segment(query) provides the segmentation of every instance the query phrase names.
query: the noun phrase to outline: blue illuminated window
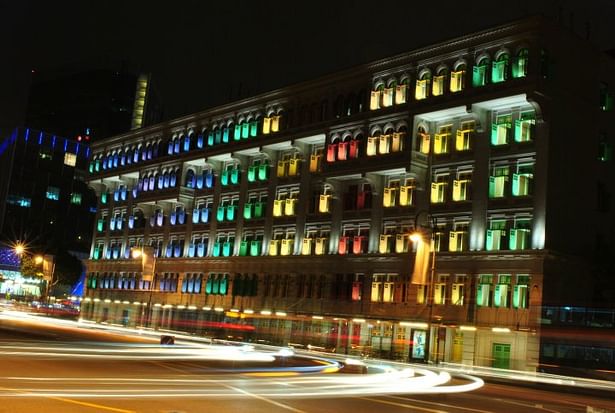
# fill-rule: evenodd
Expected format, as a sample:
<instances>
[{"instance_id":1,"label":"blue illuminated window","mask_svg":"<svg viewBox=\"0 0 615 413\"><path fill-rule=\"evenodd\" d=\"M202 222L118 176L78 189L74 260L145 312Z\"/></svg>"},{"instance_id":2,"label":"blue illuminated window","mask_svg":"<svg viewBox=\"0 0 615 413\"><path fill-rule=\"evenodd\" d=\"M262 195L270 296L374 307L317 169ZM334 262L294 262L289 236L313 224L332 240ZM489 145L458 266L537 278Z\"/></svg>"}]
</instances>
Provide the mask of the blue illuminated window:
<instances>
[{"instance_id":1,"label":"blue illuminated window","mask_svg":"<svg viewBox=\"0 0 615 413\"><path fill-rule=\"evenodd\" d=\"M60 189L56 187L52 186L48 186L46 194L46 198L52 200L59 200L59 197Z\"/></svg>"}]
</instances>

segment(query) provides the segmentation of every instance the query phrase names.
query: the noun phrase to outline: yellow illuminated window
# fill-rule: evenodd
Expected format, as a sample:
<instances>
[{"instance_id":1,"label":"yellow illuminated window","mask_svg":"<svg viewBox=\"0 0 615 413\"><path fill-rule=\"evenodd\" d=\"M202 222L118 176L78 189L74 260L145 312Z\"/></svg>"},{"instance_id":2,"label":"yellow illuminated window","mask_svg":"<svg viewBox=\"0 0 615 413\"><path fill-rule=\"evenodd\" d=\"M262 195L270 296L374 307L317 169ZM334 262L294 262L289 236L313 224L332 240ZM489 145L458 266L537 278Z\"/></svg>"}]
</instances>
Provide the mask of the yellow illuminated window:
<instances>
[{"instance_id":1,"label":"yellow illuminated window","mask_svg":"<svg viewBox=\"0 0 615 413\"><path fill-rule=\"evenodd\" d=\"M379 253L383 254L390 253L390 242L392 235L390 234L381 234L379 240Z\"/></svg>"},{"instance_id":2,"label":"yellow illuminated window","mask_svg":"<svg viewBox=\"0 0 615 413\"><path fill-rule=\"evenodd\" d=\"M312 172L319 172L321 167L321 162L322 154L312 154L310 157L309 171Z\"/></svg>"},{"instance_id":3,"label":"yellow illuminated window","mask_svg":"<svg viewBox=\"0 0 615 413\"><path fill-rule=\"evenodd\" d=\"M277 166L277 177L282 177L286 176L287 172L288 162L287 160L279 160Z\"/></svg>"},{"instance_id":4,"label":"yellow illuminated window","mask_svg":"<svg viewBox=\"0 0 615 413\"><path fill-rule=\"evenodd\" d=\"M400 85L396 86L395 97L395 103L397 104L401 104L406 103L407 100L408 78L404 79Z\"/></svg>"},{"instance_id":5,"label":"yellow illuminated window","mask_svg":"<svg viewBox=\"0 0 615 413\"><path fill-rule=\"evenodd\" d=\"M404 185L400 187L400 191L399 204L402 206L408 206L413 204L413 195L414 185Z\"/></svg>"},{"instance_id":6,"label":"yellow illuminated window","mask_svg":"<svg viewBox=\"0 0 615 413\"><path fill-rule=\"evenodd\" d=\"M270 126L271 132L277 132L279 131L281 115L276 115L271 118L271 128Z\"/></svg>"},{"instance_id":7,"label":"yellow illuminated window","mask_svg":"<svg viewBox=\"0 0 615 413\"><path fill-rule=\"evenodd\" d=\"M64 164L68 166L73 166L73 168L76 164L77 159L77 155L66 151L64 159Z\"/></svg>"},{"instance_id":8,"label":"yellow illuminated window","mask_svg":"<svg viewBox=\"0 0 615 413\"><path fill-rule=\"evenodd\" d=\"M430 84L430 80L427 76L427 78L421 79L417 79L416 81L415 94L415 98L416 100L420 100L425 99L428 95L429 88Z\"/></svg>"},{"instance_id":9,"label":"yellow illuminated window","mask_svg":"<svg viewBox=\"0 0 615 413\"><path fill-rule=\"evenodd\" d=\"M330 212L330 195L328 194L321 194L319 198L319 212L322 213L326 213Z\"/></svg>"},{"instance_id":10,"label":"yellow illuminated window","mask_svg":"<svg viewBox=\"0 0 615 413\"><path fill-rule=\"evenodd\" d=\"M292 216L295 215L295 206L297 201L298 200L294 198L290 198L285 200L284 213L284 215L288 216Z\"/></svg>"},{"instance_id":11,"label":"yellow illuminated window","mask_svg":"<svg viewBox=\"0 0 615 413\"><path fill-rule=\"evenodd\" d=\"M470 149L470 143L471 137L474 131L474 126L473 122L467 122L461 124L461 129L458 129L456 133L456 140L455 149L458 151L464 151Z\"/></svg>"},{"instance_id":12,"label":"yellow illuminated window","mask_svg":"<svg viewBox=\"0 0 615 413\"><path fill-rule=\"evenodd\" d=\"M367 140L366 155L369 156L373 156L377 154L377 147L379 139L378 137L368 137Z\"/></svg>"},{"instance_id":13,"label":"yellow illuminated window","mask_svg":"<svg viewBox=\"0 0 615 413\"><path fill-rule=\"evenodd\" d=\"M398 152L403 150L403 141L405 136L405 132L396 132L398 133L393 133L391 140L390 149L391 152Z\"/></svg>"},{"instance_id":14,"label":"yellow illuminated window","mask_svg":"<svg viewBox=\"0 0 615 413\"><path fill-rule=\"evenodd\" d=\"M455 71L451 72L450 85L450 91L454 93L454 92L458 92L463 90L464 85L465 73L465 68L457 67L459 68Z\"/></svg>"},{"instance_id":15,"label":"yellow illuminated window","mask_svg":"<svg viewBox=\"0 0 615 413\"><path fill-rule=\"evenodd\" d=\"M433 81L432 90L432 94L435 96L439 96L443 94L444 92L444 87L446 76L446 74L441 74L437 76L434 76Z\"/></svg>"},{"instance_id":16,"label":"yellow illuminated window","mask_svg":"<svg viewBox=\"0 0 615 413\"><path fill-rule=\"evenodd\" d=\"M281 240L281 244L280 255L284 256L291 255L293 251L294 243L294 238L286 238L288 239L283 239Z\"/></svg>"},{"instance_id":17,"label":"yellow illuminated window","mask_svg":"<svg viewBox=\"0 0 615 413\"><path fill-rule=\"evenodd\" d=\"M446 177L438 177L438 181L431 184L431 203L441 203L445 202L445 195L447 182L445 181Z\"/></svg>"},{"instance_id":18,"label":"yellow illuminated window","mask_svg":"<svg viewBox=\"0 0 615 413\"><path fill-rule=\"evenodd\" d=\"M304 255L312 255L313 238L309 237L304 237L302 241L302 245L301 254Z\"/></svg>"},{"instance_id":19,"label":"yellow illuminated window","mask_svg":"<svg viewBox=\"0 0 615 413\"><path fill-rule=\"evenodd\" d=\"M282 216L285 203L285 199L276 199L278 200L274 200L273 212L273 216L278 217Z\"/></svg>"},{"instance_id":20,"label":"yellow illuminated window","mask_svg":"<svg viewBox=\"0 0 615 413\"><path fill-rule=\"evenodd\" d=\"M389 134L385 135L381 135L379 138L379 143L378 150L379 154L388 154L390 149L390 142L391 136L392 135Z\"/></svg>"},{"instance_id":21,"label":"yellow illuminated window","mask_svg":"<svg viewBox=\"0 0 615 413\"><path fill-rule=\"evenodd\" d=\"M293 158L289 160L288 169L288 175L291 176L297 176L299 173L299 168L301 160L302 159L297 158Z\"/></svg>"},{"instance_id":22,"label":"yellow illuminated window","mask_svg":"<svg viewBox=\"0 0 615 413\"><path fill-rule=\"evenodd\" d=\"M315 248L315 254L318 255L322 255L327 253L327 250L328 238L324 237L321 237L316 239Z\"/></svg>"},{"instance_id":23,"label":"yellow illuminated window","mask_svg":"<svg viewBox=\"0 0 615 413\"><path fill-rule=\"evenodd\" d=\"M383 197L383 206L386 207L394 207L396 204L396 196L398 188L396 187L386 187L384 188Z\"/></svg>"},{"instance_id":24,"label":"yellow illuminated window","mask_svg":"<svg viewBox=\"0 0 615 413\"><path fill-rule=\"evenodd\" d=\"M389 107L393 105L393 99L395 88L396 87L392 86L384 89L382 93L382 106L385 107Z\"/></svg>"},{"instance_id":25,"label":"yellow illuminated window","mask_svg":"<svg viewBox=\"0 0 615 413\"><path fill-rule=\"evenodd\" d=\"M271 131L271 122L272 118L268 117L265 117L263 120L263 126L262 133L265 134L269 134Z\"/></svg>"},{"instance_id":26,"label":"yellow illuminated window","mask_svg":"<svg viewBox=\"0 0 615 413\"><path fill-rule=\"evenodd\" d=\"M395 237L395 251L396 253L400 253L407 252L409 238L407 234L397 234Z\"/></svg>"},{"instance_id":27,"label":"yellow illuminated window","mask_svg":"<svg viewBox=\"0 0 615 413\"><path fill-rule=\"evenodd\" d=\"M419 145L419 151L424 154L429 154L430 152L430 135L425 133L420 133L420 131L418 135Z\"/></svg>"},{"instance_id":28,"label":"yellow illuminated window","mask_svg":"<svg viewBox=\"0 0 615 413\"><path fill-rule=\"evenodd\" d=\"M269 247L269 255L271 256L275 256L279 255L279 252L280 240L276 239L272 239L274 240L270 240Z\"/></svg>"}]
</instances>

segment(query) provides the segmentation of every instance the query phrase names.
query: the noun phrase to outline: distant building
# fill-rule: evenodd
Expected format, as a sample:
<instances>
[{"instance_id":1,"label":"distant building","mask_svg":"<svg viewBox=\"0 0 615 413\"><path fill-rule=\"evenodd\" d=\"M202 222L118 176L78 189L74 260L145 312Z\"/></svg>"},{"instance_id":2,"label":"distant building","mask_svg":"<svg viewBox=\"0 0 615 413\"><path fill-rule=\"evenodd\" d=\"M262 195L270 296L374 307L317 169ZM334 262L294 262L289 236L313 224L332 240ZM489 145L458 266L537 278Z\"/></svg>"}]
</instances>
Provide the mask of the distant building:
<instances>
[{"instance_id":1,"label":"distant building","mask_svg":"<svg viewBox=\"0 0 615 413\"><path fill-rule=\"evenodd\" d=\"M125 69L122 65L101 64L102 68L88 69L77 67L46 71L33 71L26 115L26 123L29 127L77 140L86 141L95 140L115 135L158 122L162 120L162 111L157 93L152 84L150 75Z\"/></svg>"},{"instance_id":2,"label":"distant building","mask_svg":"<svg viewBox=\"0 0 615 413\"><path fill-rule=\"evenodd\" d=\"M81 316L87 319L185 330L198 334L314 346L339 352L420 361L439 361L525 370L538 369L540 352L553 352L553 343L541 342L541 322L555 312L542 312L545 307L592 301L595 254L613 247L615 176L613 163L615 62L589 44L541 18L528 18L319 78L92 143L88 182L100 196ZM435 248L436 263L428 262L430 240ZM134 258L135 250L148 257Z\"/></svg>"},{"instance_id":3,"label":"distant building","mask_svg":"<svg viewBox=\"0 0 615 413\"><path fill-rule=\"evenodd\" d=\"M26 243L40 253L60 250L88 251L96 208L96 196L84 181L90 150L87 144L36 130L26 129L15 129L9 136L0 141L0 233L4 243L9 244L19 241Z\"/></svg>"}]
</instances>

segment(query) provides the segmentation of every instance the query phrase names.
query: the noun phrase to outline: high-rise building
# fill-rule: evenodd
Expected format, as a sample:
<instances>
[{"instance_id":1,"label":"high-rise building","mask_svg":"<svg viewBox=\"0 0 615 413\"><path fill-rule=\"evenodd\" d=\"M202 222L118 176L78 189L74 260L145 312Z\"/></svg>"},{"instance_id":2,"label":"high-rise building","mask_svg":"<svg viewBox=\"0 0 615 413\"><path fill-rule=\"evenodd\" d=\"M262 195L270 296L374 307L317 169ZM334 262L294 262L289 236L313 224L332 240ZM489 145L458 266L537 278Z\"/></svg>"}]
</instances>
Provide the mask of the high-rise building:
<instances>
[{"instance_id":1,"label":"high-rise building","mask_svg":"<svg viewBox=\"0 0 615 413\"><path fill-rule=\"evenodd\" d=\"M26 114L26 126L84 142L112 136L161 121L162 115L160 100L152 84L150 75L127 69L124 65L101 62L95 69L78 65L45 71L33 70L32 81Z\"/></svg>"},{"instance_id":2,"label":"high-rise building","mask_svg":"<svg viewBox=\"0 0 615 413\"><path fill-rule=\"evenodd\" d=\"M85 143L72 140L40 131L26 128L17 129L0 143L0 170L2 178L0 182L0 232L3 242L9 245L19 242L25 243L38 252L56 252L60 250L87 251L91 242L93 222L96 210L96 196L84 181L90 149Z\"/></svg>"},{"instance_id":3,"label":"high-rise building","mask_svg":"<svg viewBox=\"0 0 615 413\"><path fill-rule=\"evenodd\" d=\"M88 319L184 330L207 335L310 345L346 353L364 353L409 360L438 360L525 370L536 370L539 361L542 306L590 301L593 294L591 261L597 251L609 247L609 235L615 228L610 200L615 188L612 158L614 61L592 48L590 44L540 18L529 18L461 37L317 79L92 143L88 182L100 196L81 317Z\"/></svg>"}]
</instances>

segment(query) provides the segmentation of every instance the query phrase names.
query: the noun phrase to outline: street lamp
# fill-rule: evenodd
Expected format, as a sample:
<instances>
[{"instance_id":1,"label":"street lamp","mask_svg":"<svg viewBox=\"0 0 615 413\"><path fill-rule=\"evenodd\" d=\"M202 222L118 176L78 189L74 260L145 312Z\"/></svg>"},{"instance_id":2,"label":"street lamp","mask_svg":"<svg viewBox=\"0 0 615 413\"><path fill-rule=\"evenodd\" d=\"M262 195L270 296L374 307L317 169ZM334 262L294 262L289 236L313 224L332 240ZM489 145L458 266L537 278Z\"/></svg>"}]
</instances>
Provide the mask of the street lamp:
<instances>
[{"instance_id":1,"label":"street lamp","mask_svg":"<svg viewBox=\"0 0 615 413\"><path fill-rule=\"evenodd\" d=\"M151 305L154 288L154 279L156 264L156 258L153 247L149 246L133 247L130 255L135 259L141 259L142 271L142 281L145 285L145 282L149 291L147 306L147 319L145 324L149 326L151 325L152 311ZM141 324L143 327L145 318L143 315L144 310L142 310L141 320Z\"/></svg>"},{"instance_id":2,"label":"street lamp","mask_svg":"<svg viewBox=\"0 0 615 413\"><path fill-rule=\"evenodd\" d=\"M415 217L414 224L415 231L410 235L410 239L417 245L414 269L412 279L412 283L425 285L426 277L426 261L429 261L429 278L427 284L428 327L427 329L425 358L428 363L430 358L432 335L431 333L433 325L434 285L434 281L436 262L436 248L435 241L436 218L426 211L419 211ZM419 218L424 212L427 216L428 227L419 225ZM438 350L436 347L436 354L435 363L438 364ZM429 238L429 250L425 247ZM436 344L440 338L436 336Z\"/></svg>"}]
</instances>

